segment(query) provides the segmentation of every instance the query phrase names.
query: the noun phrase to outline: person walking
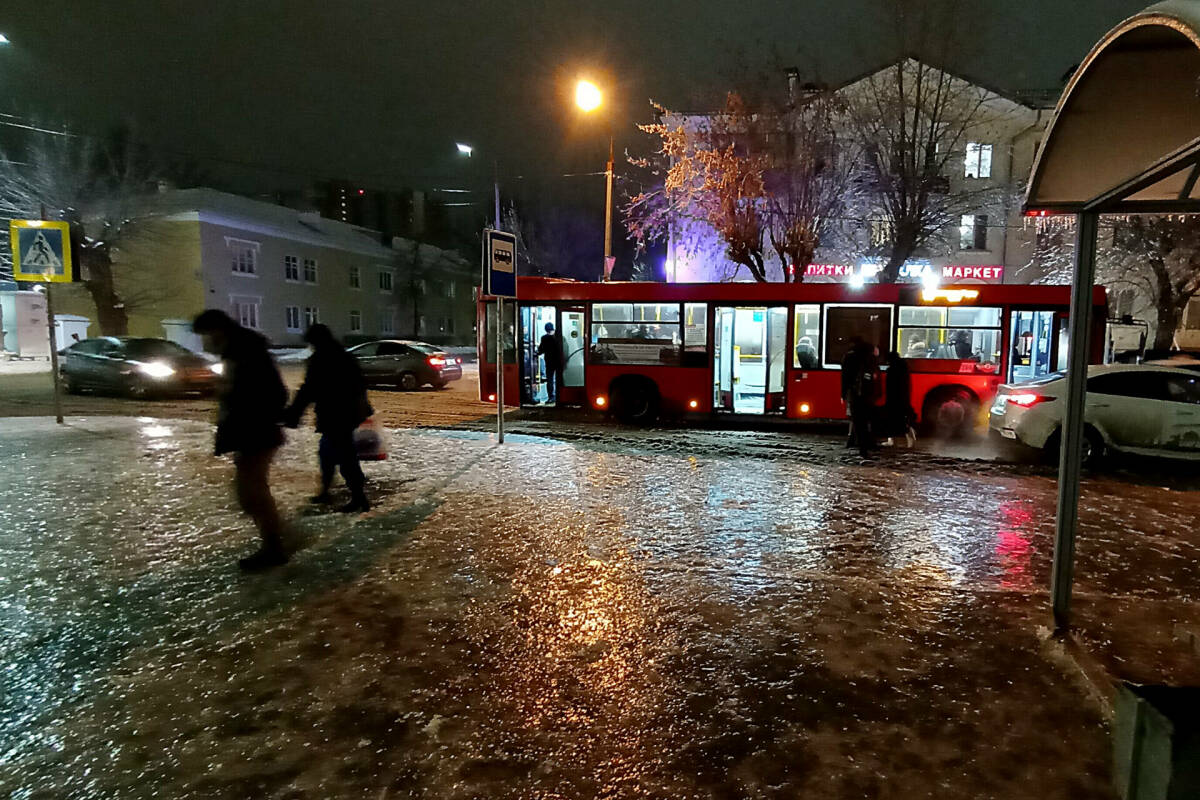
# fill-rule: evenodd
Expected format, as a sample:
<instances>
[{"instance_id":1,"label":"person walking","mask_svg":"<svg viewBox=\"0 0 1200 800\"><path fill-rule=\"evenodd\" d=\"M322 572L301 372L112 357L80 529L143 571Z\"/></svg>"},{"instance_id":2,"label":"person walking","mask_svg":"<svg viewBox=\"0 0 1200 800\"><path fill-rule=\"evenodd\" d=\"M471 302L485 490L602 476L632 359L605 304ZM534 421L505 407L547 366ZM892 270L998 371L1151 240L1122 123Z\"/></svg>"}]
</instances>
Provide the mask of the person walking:
<instances>
[{"instance_id":1,"label":"person walking","mask_svg":"<svg viewBox=\"0 0 1200 800\"><path fill-rule=\"evenodd\" d=\"M544 357L546 372L547 404L553 404L557 403L557 391L561 384L563 369L563 348L561 339L555 330L554 324L547 322L545 326L545 333L540 341L536 354Z\"/></svg>"},{"instance_id":2,"label":"person walking","mask_svg":"<svg viewBox=\"0 0 1200 800\"><path fill-rule=\"evenodd\" d=\"M304 380L284 416L288 427L297 427L308 405L315 404L316 427L321 436L318 448L320 471L320 489L311 501L322 505L331 502L330 490L335 469L339 470L351 494L351 501L338 510L348 513L369 511L370 505L365 493L365 478L360 465L353 435L356 428L372 415L373 411L367 399L365 382L356 358L345 351L327 326L319 323L309 326L304 339L312 348L312 354L307 362Z\"/></svg>"},{"instance_id":3,"label":"person walking","mask_svg":"<svg viewBox=\"0 0 1200 800\"><path fill-rule=\"evenodd\" d=\"M886 388L884 410L884 431L889 443L897 438L904 437L909 448L914 447L916 436L914 427L916 420L916 414L911 404L911 375L906 360L896 351L890 351L887 358Z\"/></svg>"},{"instance_id":4,"label":"person walking","mask_svg":"<svg viewBox=\"0 0 1200 800\"><path fill-rule=\"evenodd\" d=\"M874 348L856 336L842 363L841 378L842 397L851 421L850 444L857 446L862 456L867 457L874 446L874 438L872 430L875 413L875 403L879 395L880 375Z\"/></svg>"},{"instance_id":5,"label":"person walking","mask_svg":"<svg viewBox=\"0 0 1200 800\"><path fill-rule=\"evenodd\" d=\"M254 520L262 541L260 550L239 560L239 566L246 571L263 570L286 563L288 558L282 543L282 524L269 484L270 465L284 438L280 425L287 398L287 391L263 336L238 324L223 311L210 309L198 314L193 323L192 330L203 338L205 349L221 357L224 367L214 447L214 455L234 454L236 492L240 508Z\"/></svg>"}]
</instances>

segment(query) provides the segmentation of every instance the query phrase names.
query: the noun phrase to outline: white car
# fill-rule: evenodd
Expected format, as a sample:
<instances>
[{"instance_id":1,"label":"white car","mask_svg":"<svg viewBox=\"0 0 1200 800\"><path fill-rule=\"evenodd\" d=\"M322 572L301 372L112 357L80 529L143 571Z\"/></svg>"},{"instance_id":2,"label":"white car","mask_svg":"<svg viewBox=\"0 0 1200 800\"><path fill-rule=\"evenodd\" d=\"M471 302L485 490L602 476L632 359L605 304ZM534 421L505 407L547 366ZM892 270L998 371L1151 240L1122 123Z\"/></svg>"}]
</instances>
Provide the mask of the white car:
<instances>
[{"instance_id":1,"label":"white car","mask_svg":"<svg viewBox=\"0 0 1200 800\"><path fill-rule=\"evenodd\" d=\"M1200 373L1191 370L1149 365L1110 364L1089 367L1085 419L1085 461L1094 464L1107 454L1120 452L1200 461ZM1065 373L1054 373L1026 383L1001 386L990 410L989 427L993 433L1054 455L1058 451L1061 425L1066 403L1067 382Z\"/></svg>"}]
</instances>

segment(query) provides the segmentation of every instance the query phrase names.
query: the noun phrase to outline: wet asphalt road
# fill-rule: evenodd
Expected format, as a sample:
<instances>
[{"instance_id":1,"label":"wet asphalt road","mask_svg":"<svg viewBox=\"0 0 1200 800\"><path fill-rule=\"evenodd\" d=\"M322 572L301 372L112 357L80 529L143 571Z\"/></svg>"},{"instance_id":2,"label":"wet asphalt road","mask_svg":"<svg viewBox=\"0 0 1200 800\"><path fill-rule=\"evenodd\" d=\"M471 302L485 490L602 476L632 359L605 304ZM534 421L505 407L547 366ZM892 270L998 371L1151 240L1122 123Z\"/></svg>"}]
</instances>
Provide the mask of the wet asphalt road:
<instances>
[{"instance_id":1,"label":"wet asphalt road","mask_svg":"<svg viewBox=\"0 0 1200 800\"><path fill-rule=\"evenodd\" d=\"M231 503L228 463L209 457L210 426L196 422L97 416L60 428L43 419L0 419L0 461L10 468L0 493L0 790L14 797L1032 797L1110 798L1107 731L1083 693L1039 653L1053 528L1054 481L1034 468L899 453L863 464L828 437L705 431L597 432L595 426L563 426L555 439L516 435L502 448L477 430L396 431L391 460L367 467L379 508L355 520L307 508L315 465L313 435L296 431L275 469L276 494L293 519L294 562L270 575L239 576L233 562L253 546L253 534ZM1175 624L1198 618L1196 492L1133 476L1095 476L1086 484L1080 534L1077 605L1085 642L1135 676L1195 680L1195 657L1171 638Z\"/></svg>"}]
</instances>

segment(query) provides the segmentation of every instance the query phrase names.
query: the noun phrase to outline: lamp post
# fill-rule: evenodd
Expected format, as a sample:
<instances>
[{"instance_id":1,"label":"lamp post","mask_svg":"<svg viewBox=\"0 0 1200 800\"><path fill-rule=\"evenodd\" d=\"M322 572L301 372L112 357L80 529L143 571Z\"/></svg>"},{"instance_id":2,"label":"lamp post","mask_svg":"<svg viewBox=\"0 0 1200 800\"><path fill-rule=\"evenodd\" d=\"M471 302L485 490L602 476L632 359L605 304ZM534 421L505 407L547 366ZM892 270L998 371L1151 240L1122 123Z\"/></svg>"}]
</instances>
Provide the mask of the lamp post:
<instances>
[{"instance_id":1,"label":"lamp post","mask_svg":"<svg viewBox=\"0 0 1200 800\"><path fill-rule=\"evenodd\" d=\"M610 144L609 155L606 167L606 186L604 240L604 268L603 273L605 280L609 277L612 254L612 204L614 165L614 139L610 126ZM576 86L575 100L577 107L585 113L590 113L600 108L603 102L602 91L593 83L586 80L579 80Z\"/></svg>"},{"instance_id":2,"label":"lamp post","mask_svg":"<svg viewBox=\"0 0 1200 800\"><path fill-rule=\"evenodd\" d=\"M503 298L496 297L496 379L497 429L497 440L501 445L504 441L504 353L503 328L504 306ZM502 230L498 173L498 159L493 159L494 195L494 230ZM459 153L469 158L473 156L474 146L459 142L456 146ZM485 288L481 286L481 291Z\"/></svg>"}]
</instances>

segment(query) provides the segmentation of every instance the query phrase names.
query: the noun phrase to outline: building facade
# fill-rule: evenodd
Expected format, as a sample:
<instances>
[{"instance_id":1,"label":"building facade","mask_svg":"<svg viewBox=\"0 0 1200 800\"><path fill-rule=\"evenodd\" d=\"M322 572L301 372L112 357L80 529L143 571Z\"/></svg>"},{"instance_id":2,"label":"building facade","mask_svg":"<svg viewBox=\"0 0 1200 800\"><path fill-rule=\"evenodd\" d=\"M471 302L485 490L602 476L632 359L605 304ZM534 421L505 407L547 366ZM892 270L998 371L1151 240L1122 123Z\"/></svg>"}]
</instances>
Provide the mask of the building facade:
<instances>
[{"instance_id":1,"label":"building facade","mask_svg":"<svg viewBox=\"0 0 1200 800\"><path fill-rule=\"evenodd\" d=\"M126 299L130 335L152 336L175 335L200 309L223 308L244 326L260 331L276 346L300 345L307 325L321 321L347 341L392 337L422 337L444 344L473 342L475 269L457 254L285 207L208 189L168 191L137 200L132 211L133 224L113 259L117 292ZM63 310L88 315L90 300L82 287L73 286L63 294Z\"/></svg>"},{"instance_id":2,"label":"building facade","mask_svg":"<svg viewBox=\"0 0 1200 800\"><path fill-rule=\"evenodd\" d=\"M1026 224L1020 207L1021 189L1031 170L1041 135L1053 111L1032 98L1014 99L950 74L941 73L961 91L974 92L981 100L979 112L948 161L947 191L960 196L959 204L965 209L938 238L901 268L900 280L917 281L933 278L943 283L1028 283L1034 278L1028 270L1035 244L1033 227ZM887 240L886 222L868 208L855 210L841 227L844 241L818 248L814 264L808 266L804 280L818 282L870 282L882 261L875 253ZM667 281L723 280L736 273L715 233L693 223L678 236L669 237L666 267ZM836 91L850 101L895 65L851 81ZM784 267L773 254L768 273L781 280ZM702 115L675 119L686 127L702 123ZM744 271L734 279L749 279ZM978 206L967 199L979 197Z\"/></svg>"}]
</instances>

